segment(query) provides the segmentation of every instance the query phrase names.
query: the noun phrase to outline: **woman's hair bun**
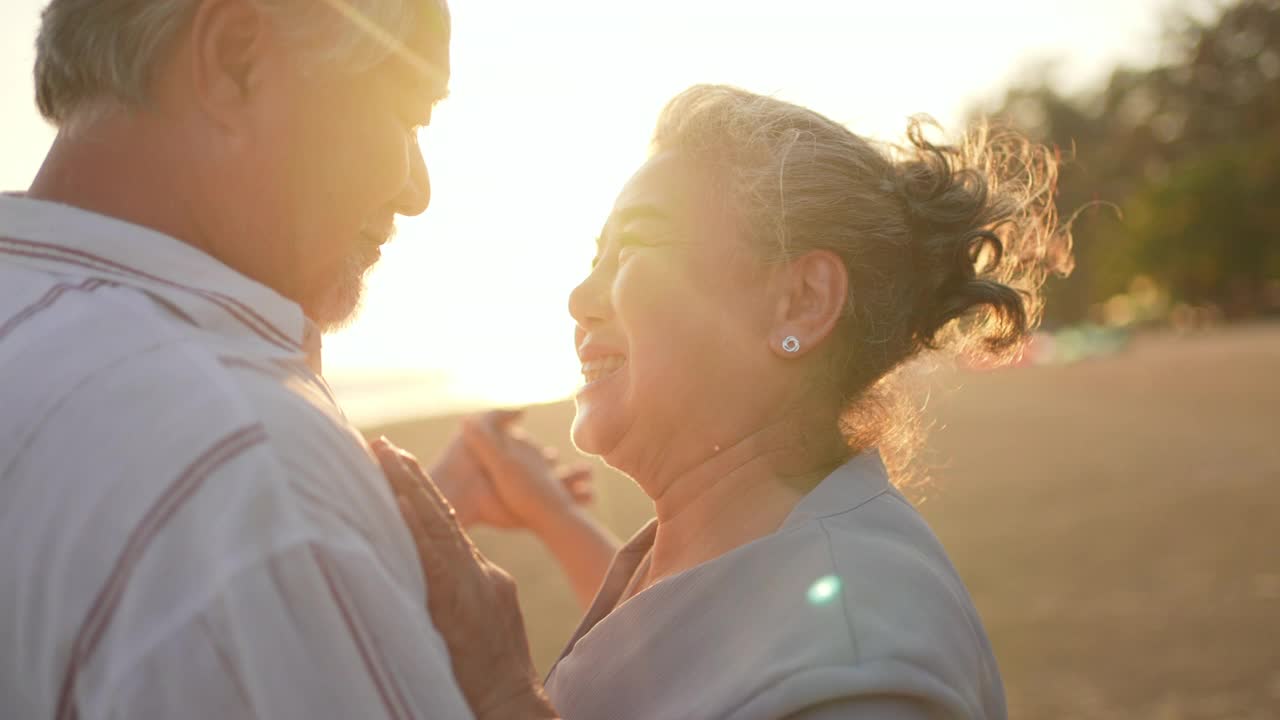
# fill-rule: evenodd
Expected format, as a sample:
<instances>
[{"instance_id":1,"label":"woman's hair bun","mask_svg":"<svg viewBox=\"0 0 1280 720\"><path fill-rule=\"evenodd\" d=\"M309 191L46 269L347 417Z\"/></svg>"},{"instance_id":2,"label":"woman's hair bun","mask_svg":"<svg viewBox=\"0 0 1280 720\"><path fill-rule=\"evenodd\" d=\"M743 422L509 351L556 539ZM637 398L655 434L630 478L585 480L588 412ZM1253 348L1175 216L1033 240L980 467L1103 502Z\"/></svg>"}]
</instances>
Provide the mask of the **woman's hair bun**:
<instances>
[{"instance_id":1,"label":"woman's hair bun","mask_svg":"<svg viewBox=\"0 0 1280 720\"><path fill-rule=\"evenodd\" d=\"M913 337L920 348L952 348L962 352L1001 359L1017 351L1038 322L1043 305L1039 288L1048 273L1066 274L1071 270L1070 234L1058 227L1055 203L1058 157L1049 149L1032 143L1018 133L979 126L957 145L934 144L924 136L931 120L917 117L910 122L907 144L898 148L893 184L907 216L916 289L911 317Z\"/></svg>"}]
</instances>

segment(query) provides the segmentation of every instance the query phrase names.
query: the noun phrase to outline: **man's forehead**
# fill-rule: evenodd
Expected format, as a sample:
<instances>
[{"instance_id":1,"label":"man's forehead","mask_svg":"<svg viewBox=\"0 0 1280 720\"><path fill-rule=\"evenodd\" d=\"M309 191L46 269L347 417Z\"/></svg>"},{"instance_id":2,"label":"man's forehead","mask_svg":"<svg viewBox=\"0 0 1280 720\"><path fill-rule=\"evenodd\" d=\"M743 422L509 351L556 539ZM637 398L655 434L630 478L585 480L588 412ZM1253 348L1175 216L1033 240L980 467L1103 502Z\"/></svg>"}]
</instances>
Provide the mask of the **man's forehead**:
<instances>
[{"instance_id":1,"label":"man's forehead","mask_svg":"<svg viewBox=\"0 0 1280 720\"><path fill-rule=\"evenodd\" d=\"M405 38L400 44L393 46L391 62L401 79L401 84L415 95L435 102L447 96L450 73L451 18L445 0L406 0L415 4L412 14L413 26L407 34L397 33Z\"/></svg>"},{"instance_id":2,"label":"man's forehead","mask_svg":"<svg viewBox=\"0 0 1280 720\"><path fill-rule=\"evenodd\" d=\"M446 0L410 0L418 4L414 26L406 42L409 50L422 59L424 63L414 63L416 72L423 76L420 80L433 86L447 86L450 69L451 18Z\"/></svg>"},{"instance_id":3,"label":"man's forehead","mask_svg":"<svg viewBox=\"0 0 1280 720\"><path fill-rule=\"evenodd\" d=\"M393 53L387 64L389 70L393 73L395 82L407 91L432 102L440 101L449 94L449 85L450 73L447 52L442 55L433 56L410 49L410 51Z\"/></svg>"},{"instance_id":4,"label":"man's forehead","mask_svg":"<svg viewBox=\"0 0 1280 720\"><path fill-rule=\"evenodd\" d=\"M407 33L404 28L387 27L353 5L350 0L323 0L359 31L388 51L390 64L394 66L403 83L425 94L443 97L447 92L450 69L451 18L446 0L404 0L411 3L411 12L407 14L412 24ZM391 22L390 17L382 22Z\"/></svg>"},{"instance_id":5,"label":"man's forehead","mask_svg":"<svg viewBox=\"0 0 1280 720\"><path fill-rule=\"evenodd\" d=\"M451 17L447 3L443 0L408 0L415 3L414 26L410 34L410 43L429 59L442 59L447 68L448 53L451 36Z\"/></svg>"}]
</instances>

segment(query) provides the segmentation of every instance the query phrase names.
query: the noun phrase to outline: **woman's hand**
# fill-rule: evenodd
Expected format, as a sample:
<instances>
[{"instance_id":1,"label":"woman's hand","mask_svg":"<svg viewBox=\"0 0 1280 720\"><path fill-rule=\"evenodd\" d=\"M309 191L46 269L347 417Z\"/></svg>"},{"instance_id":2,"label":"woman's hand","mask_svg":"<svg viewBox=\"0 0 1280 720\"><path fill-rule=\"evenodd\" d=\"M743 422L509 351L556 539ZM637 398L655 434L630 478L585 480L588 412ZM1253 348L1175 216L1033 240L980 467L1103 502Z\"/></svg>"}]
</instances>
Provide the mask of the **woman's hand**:
<instances>
[{"instance_id":1,"label":"woman's hand","mask_svg":"<svg viewBox=\"0 0 1280 720\"><path fill-rule=\"evenodd\" d=\"M585 464L565 465L560 463L555 449L541 445L516 423L523 415L523 411L502 410L490 412L462 423L461 437L474 461L478 463L489 483L493 497L503 511L492 513L499 527L521 527L540 532L548 526L561 522L579 506L589 503L593 498L591 466Z\"/></svg>"},{"instance_id":2,"label":"woman's hand","mask_svg":"<svg viewBox=\"0 0 1280 720\"><path fill-rule=\"evenodd\" d=\"M542 523L555 522L575 507L590 502L593 498L591 469L584 465L569 467L558 464L555 450L539 445L513 423L523 415L522 411L498 410L464 419L429 474L455 509L462 526L487 525L502 528L524 528L537 530Z\"/></svg>"},{"instance_id":3,"label":"woman's hand","mask_svg":"<svg viewBox=\"0 0 1280 720\"><path fill-rule=\"evenodd\" d=\"M537 443L515 423L521 416L520 412L505 411L486 415L464 425L462 438L491 483L494 494L518 525L533 530L563 568L583 609L589 607L619 546L618 542L607 529L587 513L578 511L577 507L591 498L591 470L586 464L568 467L557 464L556 452Z\"/></svg>"},{"instance_id":4,"label":"woman's hand","mask_svg":"<svg viewBox=\"0 0 1280 720\"><path fill-rule=\"evenodd\" d=\"M524 412L503 410L466 418L430 474L444 495L454 506L461 525L485 524L502 528L522 528L532 530L555 556L565 572L583 609L588 608L619 545L613 535L587 513L577 510L593 498L591 467L584 464L566 466L558 463L556 451L534 441L516 422Z\"/></svg>"}]
</instances>

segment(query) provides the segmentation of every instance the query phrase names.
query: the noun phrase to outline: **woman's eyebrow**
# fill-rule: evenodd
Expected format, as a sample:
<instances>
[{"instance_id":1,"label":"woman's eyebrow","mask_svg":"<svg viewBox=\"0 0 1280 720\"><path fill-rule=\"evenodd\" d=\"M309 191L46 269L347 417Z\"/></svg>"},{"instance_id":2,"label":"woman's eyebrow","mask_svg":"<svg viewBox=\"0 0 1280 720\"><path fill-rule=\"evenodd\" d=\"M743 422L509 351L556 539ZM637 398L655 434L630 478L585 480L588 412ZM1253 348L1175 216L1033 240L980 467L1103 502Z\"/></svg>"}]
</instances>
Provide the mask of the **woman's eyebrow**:
<instances>
[{"instance_id":1,"label":"woman's eyebrow","mask_svg":"<svg viewBox=\"0 0 1280 720\"><path fill-rule=\"evenodd\" d=\"M608 219L603 227L597 240L598 244L612 227L624 226L630 223L645 219L654 219L664 221L670 221L669 216L654 205L645 204L626 207L612 214Z\"/></svg>"},{"instance_id":2,"label":"woman's eyebrow","mask_svg":"<svg viewBox=\"0 0 1280 720\"><path fill-rule=\"evenodd\" d=\"M647 204L628 206L617 213L613 219L615 223L624 225L628 223L642 219L654 219L666 221L670 218L656 206Z\"/></svg>"},{"instance_id":3,"label":"woman's eyebrow","mask_svg":"<svg viewBox=\"0 0 1280 720\"><path fill-rule=\"evenodd\" d=\"M671 218L656 206L649 204L642 204L627 207L614 213L605 223L595 240L597 252L601 251L605 238L611 227L620 227L639 220L652 219L669 222Z\"/></svg>"}]
</instances>

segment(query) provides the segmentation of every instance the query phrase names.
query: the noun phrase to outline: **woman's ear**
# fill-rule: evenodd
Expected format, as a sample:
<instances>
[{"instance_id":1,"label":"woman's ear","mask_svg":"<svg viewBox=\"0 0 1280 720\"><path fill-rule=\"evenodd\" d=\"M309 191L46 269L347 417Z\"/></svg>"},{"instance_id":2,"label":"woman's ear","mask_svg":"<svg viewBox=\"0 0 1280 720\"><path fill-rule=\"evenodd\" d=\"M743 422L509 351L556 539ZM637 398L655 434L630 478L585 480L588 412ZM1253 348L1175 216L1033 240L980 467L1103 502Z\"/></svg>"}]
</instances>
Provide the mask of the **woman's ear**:
<instances>
[{"instance_id":1,"label":"woman's ear","mask_svg":"<svg viewBox=\"0 0 1280 720\"><path fill-rule=\"evenodd\" d=\"M770 335L771 348L779 357L800 357L823 343L834 330L845 310L848 293L848 271L841 257L830 250L813 250L789 262L778 278L780 283L774 322Z\"/></svg>"}]
</instances>

